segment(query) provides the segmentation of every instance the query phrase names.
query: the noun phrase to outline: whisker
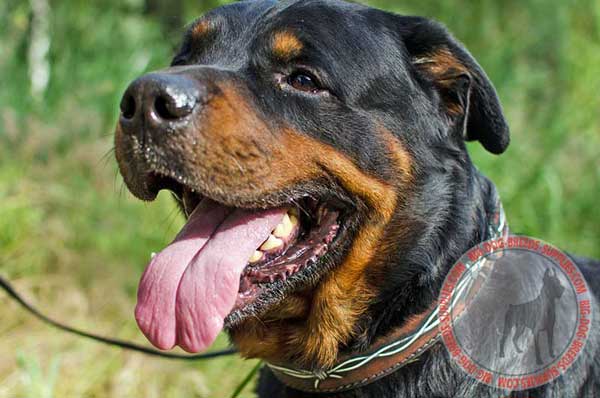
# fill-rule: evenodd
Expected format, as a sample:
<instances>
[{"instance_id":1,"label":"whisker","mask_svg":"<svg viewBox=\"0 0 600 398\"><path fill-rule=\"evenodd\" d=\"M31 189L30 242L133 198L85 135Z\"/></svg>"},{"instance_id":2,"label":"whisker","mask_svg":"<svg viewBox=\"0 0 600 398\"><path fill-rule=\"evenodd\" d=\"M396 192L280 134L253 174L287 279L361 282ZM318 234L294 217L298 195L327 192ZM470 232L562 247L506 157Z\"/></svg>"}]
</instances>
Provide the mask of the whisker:
<instances>
[{"instance_id":1,"label":"whisker","mask_svg":"<svg viewBox=\"0 0 600 398\"><path fill-rule=\"evenodd\" d=\"M115 151L115 147L113 146L99 159L98 163L104 163L103 166L104 166L108 165L108 161L109 161L111 155L113 155Z\"/></svg>"},{"instance_id":2,"label":"whisker","mask_svg":"<svg viewBox=\"0 0 600 398\"><path fill-rule=\"evenodd\" d=\"M163 222L167 224L167 228L164 231L164 236L163 236L166 240L167 236L167 231L171 230L171 229L176 221L177 220L177 216L179 212L179 208L177 206L173 206L172 210L168 214Z\"/></svg>"}]
</instances>

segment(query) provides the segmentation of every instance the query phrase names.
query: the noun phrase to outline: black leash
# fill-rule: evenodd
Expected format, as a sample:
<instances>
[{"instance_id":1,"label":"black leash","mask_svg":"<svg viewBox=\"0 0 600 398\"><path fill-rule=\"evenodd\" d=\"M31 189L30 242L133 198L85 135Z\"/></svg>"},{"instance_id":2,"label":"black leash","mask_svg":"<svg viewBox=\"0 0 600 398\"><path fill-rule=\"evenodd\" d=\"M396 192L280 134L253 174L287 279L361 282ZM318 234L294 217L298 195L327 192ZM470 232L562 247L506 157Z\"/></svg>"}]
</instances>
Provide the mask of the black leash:
<instances>
[{"instance_id":1,"label":"black leash","mask_svg":"<svg viewBox=\"0 0 600 398\"><path fill-rule=\"evenodd\" d=\"M22 306L27 311L40 320L60 330L112 346L117 346L127 350L137 351L149 355L172 359L193 360L209 359L233 354L237 352L235 349L229 349L221 350L195 355L184 355L164 352L130 342L102 336L87 332L67 325L50 318L42 313L24 299L13 287L7 280L0 276L0 288L8 293L8 295Z\"/></svg>"}]
</instances>

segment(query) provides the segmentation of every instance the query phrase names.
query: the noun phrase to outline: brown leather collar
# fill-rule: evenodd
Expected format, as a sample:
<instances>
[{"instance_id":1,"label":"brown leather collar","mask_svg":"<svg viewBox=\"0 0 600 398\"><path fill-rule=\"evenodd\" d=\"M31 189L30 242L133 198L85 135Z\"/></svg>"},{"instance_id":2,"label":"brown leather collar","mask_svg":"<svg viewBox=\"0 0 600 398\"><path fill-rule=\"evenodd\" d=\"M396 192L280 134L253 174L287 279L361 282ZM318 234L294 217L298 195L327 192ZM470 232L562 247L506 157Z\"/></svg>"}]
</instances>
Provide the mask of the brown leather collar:
<instances>
[{"instance_id":1,"label":"brown leather collar","mask_svg":"<svg viewBox=\"0 0 600 398\"><path fill-rule=\"evenodd\" d=\"M391 373L409 363L416 361L418 357L439 339L437 312L437 303L433 304L432 308L410 319L404 326L376 342L368 352L359 355L342 357L336 366L327 371L314 371L300 370L274 364L266 364L281 382L295 389L308 392L337 392L353 389L370 383Z\"/></svg>"},{"instance_id":2,"label":"brown leather collar","mask_svg":"<svg viewBox=\"0 0 600 398\"><path fill-rule=\"evenodd\" d=\"M318 392L325 393L346 391L364 386L392 373L410 363L417 361L420 355L437 342L440 336L438 310L437 302L434 302L428 310L411 318L407 323L387 336L375 342L367 352L357 355L341 357L338 363L330 369L313 371L293 368L282 364L266 363L281 382L290 387L299 390L313 393ZM508 227L505 221L505 215L499 198L494 189L493 194L494 203L491 210L488 214L486 239L490 239L508 236ZM464 303L454 309L460 313L464 312ZM483 283L473 275L473 280L467 282L476 284ZM477 292L480 286L476 286L471 292Z\"/></svg>"}]
</instances>

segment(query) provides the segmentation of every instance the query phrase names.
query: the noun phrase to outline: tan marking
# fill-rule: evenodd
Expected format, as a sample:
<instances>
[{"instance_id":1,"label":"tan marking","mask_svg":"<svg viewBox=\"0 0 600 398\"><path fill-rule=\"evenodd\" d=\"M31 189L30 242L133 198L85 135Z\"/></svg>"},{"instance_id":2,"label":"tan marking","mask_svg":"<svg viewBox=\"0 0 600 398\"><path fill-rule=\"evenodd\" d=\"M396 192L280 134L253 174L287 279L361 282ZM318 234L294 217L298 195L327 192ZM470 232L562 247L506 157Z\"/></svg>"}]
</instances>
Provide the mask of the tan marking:
<instances>
[{"instance_id":1,"label":"tan marking","mask_svg":"<svg viewBox=\"0 0 600 398\"><path fill-rule=\"evenodd\" d=\"M272 46L273 52L275 56L283 60L288 60L296 56L302 51L303 45L299 39L292 33L288 31L282 31L274 34L272 42Z\"/></svg>"},{"instance_id":2,"label":"tan marking","mask_svg":"<svg viewBox=\"0 0 600 398\"><path fill-rule=\"evenodd\" d=\"M448 91L460 76L469 75L469 71L447 48L443 48L435 52L419 58L415 59L414 63L422 72L431 77L440 90L443 99L447 106L448 113L453 116L462 115L465 111L460 104L455 101L452 97L448 95Z\"/></svg>"},{"instance_id":3,"label":"tan marking","mask_svg":"<svg viewBox=\"0 0 600 398\"><path fill-rule=\"evenodd\" d=\"M468 74L468 70L447 48L443 48L433 53L429 54L424 57L419 57L414 61L417 66L431 75L437 80L445 80L456 77L462 74Z\"/></svg>"},{"instance_id":4,"label":"tan marking","mask_svg":"<svg viewBox=\"0 0 600 398\"><path fill-rule=\"evenodd\" d=\"M208 19L204 19L200 21L199 21L193 26L192 31L192 36L195 38L199 38L206 35L207 34L211 31L212 31L212 24L210 20Z\"/></svg>"}]
</instances>

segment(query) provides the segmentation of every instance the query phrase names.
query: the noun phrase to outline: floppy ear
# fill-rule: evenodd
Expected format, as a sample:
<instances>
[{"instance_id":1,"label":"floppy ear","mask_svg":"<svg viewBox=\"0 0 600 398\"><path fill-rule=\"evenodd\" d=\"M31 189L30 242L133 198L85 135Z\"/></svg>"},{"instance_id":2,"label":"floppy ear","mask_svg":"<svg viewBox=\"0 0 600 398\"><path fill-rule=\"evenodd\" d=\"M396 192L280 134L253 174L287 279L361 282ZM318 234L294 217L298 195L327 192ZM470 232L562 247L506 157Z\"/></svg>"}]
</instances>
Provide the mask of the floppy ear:
<instances>
[{"instance_id":1,"label":"floppy ear","mask_svg":"<svg viewBox=\"0 0 600 398\"><path fill-rule=\"evenodd\" d=\"M447 115L453 120L461 121L462 134L466 140L479 140L486 149L496 155L505 151L509 143L509 128L506 121L496 92L489 78L471 55L441 24L421 17L406 17L402 16L400 26L403 41L418 73L438 91Z\"/></svg>"},{"instance_id":2,"label":"floppy ear","mask_svg":"<svg viewBox=\"0 0 600 398\"><path fill-rule=\"evenodd\" d=\"M552 276L551 273L550 268L547 268L544 274L544 280L545 280Z\"/></svg>"}]
</instances>

